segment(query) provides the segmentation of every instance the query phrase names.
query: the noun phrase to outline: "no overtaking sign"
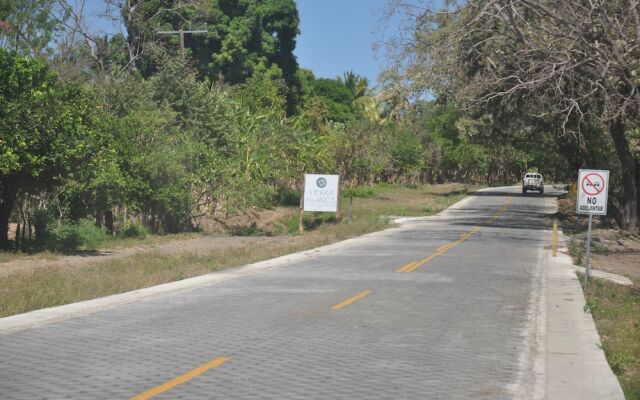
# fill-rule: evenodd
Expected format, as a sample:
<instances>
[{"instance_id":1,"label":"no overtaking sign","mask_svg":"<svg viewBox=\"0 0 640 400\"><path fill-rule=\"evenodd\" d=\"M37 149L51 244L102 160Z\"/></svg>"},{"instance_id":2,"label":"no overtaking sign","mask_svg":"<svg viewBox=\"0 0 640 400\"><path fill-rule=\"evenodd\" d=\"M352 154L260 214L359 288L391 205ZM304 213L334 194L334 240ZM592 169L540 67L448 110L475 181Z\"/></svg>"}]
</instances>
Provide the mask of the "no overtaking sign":
<instances>
[{"instance_id":1,"label":"no overtaking sign","mask_svg":"<svg viewBox=\"0 0 640 400\"><path fill-rule=\"evenodd\" d=\"M608 184L609 176L609 171L605 170L579 170L577 201L577 213L583 214L602 215L606 215L607 211Z\"/></svg>"}]
</instances>

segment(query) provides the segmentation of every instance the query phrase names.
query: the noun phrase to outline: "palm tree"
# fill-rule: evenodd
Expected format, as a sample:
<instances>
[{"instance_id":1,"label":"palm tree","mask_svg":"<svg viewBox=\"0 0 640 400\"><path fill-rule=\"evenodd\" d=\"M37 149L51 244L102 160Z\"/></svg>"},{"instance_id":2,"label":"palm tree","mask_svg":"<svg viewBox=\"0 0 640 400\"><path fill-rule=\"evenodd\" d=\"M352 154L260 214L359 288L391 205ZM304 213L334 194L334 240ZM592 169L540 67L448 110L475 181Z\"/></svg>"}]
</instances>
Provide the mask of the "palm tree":
<instances>
[{"instance_id":1,"label":"palm tree","mask_svg":"<svg viewBox=\"0 0 640 400\"><path fill-rule=\"evenodd\" d=\"M366 95L369 91L367 78L356 74L352 71L348 71L343 74L343 78L342 80L344 84L349 90L353 97L354 101Z\"/></svg>"}]
</instances>

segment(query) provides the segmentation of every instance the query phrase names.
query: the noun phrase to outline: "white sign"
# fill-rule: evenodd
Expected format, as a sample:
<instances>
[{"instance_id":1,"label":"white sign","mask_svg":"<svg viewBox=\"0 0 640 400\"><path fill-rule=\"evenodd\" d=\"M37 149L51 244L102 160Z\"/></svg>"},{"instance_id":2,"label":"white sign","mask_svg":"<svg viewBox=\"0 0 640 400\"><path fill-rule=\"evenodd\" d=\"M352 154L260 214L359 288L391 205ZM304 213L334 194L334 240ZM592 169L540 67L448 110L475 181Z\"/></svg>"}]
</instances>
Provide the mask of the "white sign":
<instances>
[{"instance_id":1,"label":"white sign","mask_svg":"<svg viewBox=\"0 0 640 400\"><path fill-rule=\"evenodd\" d=\"M607 211L608 186L609 174L609 170L586 170L580 169L577 188L577 213L581 214L606 215Z\"/></svg>"},{"instance_id":2,"label":"white sign","mask_svg":"<svg viewBox=\"0 0 640 400\"><path fill-rule=\"evenodd\" d=\"M339 184L339 175L331 175L305 174L304 201L304 211L318 211L337 212Z\"/></svg>"}]
</instances>

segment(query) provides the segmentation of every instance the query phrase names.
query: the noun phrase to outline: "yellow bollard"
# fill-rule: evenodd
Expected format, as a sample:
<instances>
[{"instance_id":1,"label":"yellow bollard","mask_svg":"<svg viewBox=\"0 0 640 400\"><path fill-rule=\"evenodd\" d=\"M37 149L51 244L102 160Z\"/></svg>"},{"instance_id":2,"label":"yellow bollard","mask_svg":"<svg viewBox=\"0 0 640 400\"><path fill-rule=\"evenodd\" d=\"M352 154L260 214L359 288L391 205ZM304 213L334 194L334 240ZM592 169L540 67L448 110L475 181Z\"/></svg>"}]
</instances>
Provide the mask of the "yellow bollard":
<instances>
[{"instance_id":1,"label":"yellow bollard","mask_svg":"<svg viewBox=\"0 0 640 400\"><path fill-rule=\"evenodd\" d=\"M555 257L557 256L558 233L558 226L557 221L554 221L553 226L552 246L552 256Z\"/></svg>"}]
</instances>

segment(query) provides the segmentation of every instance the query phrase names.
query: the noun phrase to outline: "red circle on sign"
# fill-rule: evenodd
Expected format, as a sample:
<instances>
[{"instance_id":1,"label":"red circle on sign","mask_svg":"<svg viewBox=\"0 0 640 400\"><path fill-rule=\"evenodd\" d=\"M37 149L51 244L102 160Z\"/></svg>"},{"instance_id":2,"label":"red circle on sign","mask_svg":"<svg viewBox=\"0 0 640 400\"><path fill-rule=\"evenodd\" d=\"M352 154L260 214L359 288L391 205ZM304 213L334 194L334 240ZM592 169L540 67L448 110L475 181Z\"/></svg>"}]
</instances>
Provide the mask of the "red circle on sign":
<instances>
[{"instance_id":1,"label":"red circle on sign","mask_svg":"<svg viewBox=\"0 0 640 400\"><path fill-rule=\"evenodd\" d=\"M582 189L587 195L594 196L599 194L603 191L605 186L604 182L604 178L600 175L596 173L590 173L585 176L582 180L581 185Z\"/></svg>"}]
</instances>

